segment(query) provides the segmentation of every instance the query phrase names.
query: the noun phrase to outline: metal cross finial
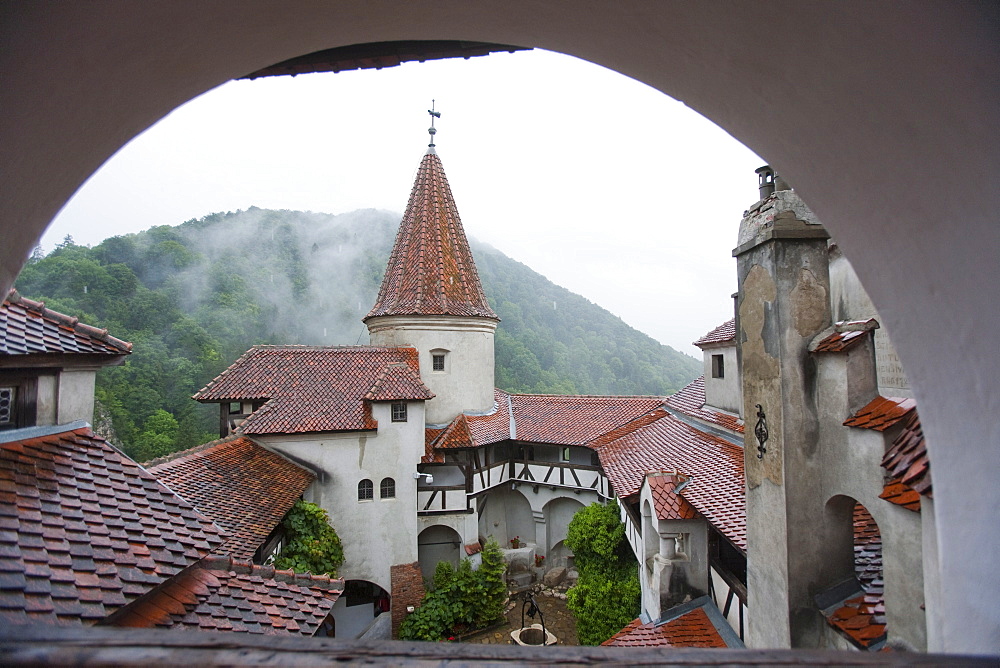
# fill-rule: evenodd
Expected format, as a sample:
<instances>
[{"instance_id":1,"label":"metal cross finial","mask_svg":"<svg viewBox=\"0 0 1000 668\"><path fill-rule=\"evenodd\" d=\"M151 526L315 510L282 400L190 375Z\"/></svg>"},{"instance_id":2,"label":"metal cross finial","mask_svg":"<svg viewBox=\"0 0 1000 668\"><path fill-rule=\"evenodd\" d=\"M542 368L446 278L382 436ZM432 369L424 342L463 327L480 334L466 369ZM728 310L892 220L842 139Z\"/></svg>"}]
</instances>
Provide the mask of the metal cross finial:
<instances>
[{"instance_id":1,"label":"metal cross finial","mask_svg":"<svg viewBox=\"0 0 1000 668\"><path fill-rule=\"evenodd\" d=\"M434 120L441 117L441 112L435 111L435 100L432 99L432 109L427 111L431 117L431 126L428 130L430 137L430 142L427 147L434 149L435 145L434 140L434 136L437 131L434 125Z\"/></svg>"}]
</instances>

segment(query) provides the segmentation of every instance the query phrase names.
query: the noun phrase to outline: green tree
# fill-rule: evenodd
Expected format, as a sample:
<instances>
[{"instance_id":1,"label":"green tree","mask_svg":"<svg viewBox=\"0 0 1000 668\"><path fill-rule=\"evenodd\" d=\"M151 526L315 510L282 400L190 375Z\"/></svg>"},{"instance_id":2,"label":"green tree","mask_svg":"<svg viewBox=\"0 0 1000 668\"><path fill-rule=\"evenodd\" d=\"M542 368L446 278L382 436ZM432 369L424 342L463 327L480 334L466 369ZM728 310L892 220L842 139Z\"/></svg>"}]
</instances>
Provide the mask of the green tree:
<instances>
[{"instance_id":1,"label":"green tree","mask_svg":"<svg viewBox=\"0 0 1000 668\"><path fill-rule=\"evenodd\" d=\"M582 644L597 645L609 638L637 617L640 609L641 592L636 561L626 540L617 502L613 501L607 504L592 503L575 514L568 528L566 544L573 551L575 563L579 572L578 583L567 593L567 603L576 620L579 640Z\"/></svg>"}]
</instances>

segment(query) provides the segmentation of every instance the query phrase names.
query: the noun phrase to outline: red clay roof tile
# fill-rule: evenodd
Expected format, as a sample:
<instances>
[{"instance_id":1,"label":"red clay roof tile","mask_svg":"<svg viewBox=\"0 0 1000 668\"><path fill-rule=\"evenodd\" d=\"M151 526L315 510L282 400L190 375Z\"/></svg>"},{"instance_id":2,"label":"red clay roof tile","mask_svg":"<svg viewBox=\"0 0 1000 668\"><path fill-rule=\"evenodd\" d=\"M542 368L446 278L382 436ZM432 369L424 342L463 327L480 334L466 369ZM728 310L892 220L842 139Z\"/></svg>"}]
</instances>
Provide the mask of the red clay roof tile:
<instances>
[{"instance_id":1,"label":"red clay roof tile","mask_svg":"<svg viewBox=\"0 0 1000 668\"><path fill-rule=\"evenodd\" d=\"M33 619L53 623L77 624L101 619L197 561L224 542L226 534L193 507L154 479L151 475L86 428L0 444L0 488L7 492L0 501L0 515L17 521L12 530L0 532L0 573L9 576L0 586L0 619L16 623L30 610Z\"/></svg>"},{"instance_id":2,"label":"red clay roof tile","mask_svg":"<svg viewBox=\"0 0 1000 668\"><path fill-rule=\"evenodd\" d=\"M920 512L920 497L919 493L903 482L901 478L894 478L885 484L883 491L879 496L883 499L890 502L916 512Z\"/></svg>"},{"instance_id":3,"label":"red clay roof tile","mask_svg":"<svg viewBox=\"0 0 1000 668\"><path fill-rule=\"evenodd\" d=\"M690 479L679 494L739 549L746 550L746 512L743 449L723 439L698 430L660 409L654 415L639 417L639 428L629 429L629 424L606 437L595 440L592 446L597 451L601 464L618 496L628 497L637 495L648 472L668 469L680 472Z\"/></svg>"},{"instance_id":4,"label":"red clay roof tile","mask_svg":"<svg viewBox=\"0 0 1000 668\"><path fill-rule=\"evenodd\" d=\"M232 631L273 635L314 635L332 608L343 589L343 580L278 570L271 566L261 566L228 557L212 556L160 585L147 596L116 614L108 623L124 627L150 627Z\"/></svg>"},{"instance_id":5,"label":"red clay roof tile","mask_svg":"<svg viewBox=\"0 0 1000 668\"><path fill-rule=\"evenodd\" d=\"M578 396L517 394L510 397L516 433L511 435L514 440L559 445L584 445L606 433L655 410L663 403L663 397L649 396Z\"/></svg>"},{"instance_id":6,"label":"red clay roof tile","mask_svg":"<svg viewBox=\"0 0 1000 668\"><path fill-rule=\"evenodd\" d=\"M726 648L727 644L702 608L696 608L683 615L664 624L642 623L641 619L636 619L623 629L601 644L601 645L624 647L685 647Z\"/></svg>"},{"instance_id":7,"label":"red clay roof tile","mask_svg":"<svg viewBox=\"0 0 1000 668\"><path fill-rule=\"evenodd\" d=\"M735 318L733 318L707 333L692 344L699 347L714 344L735 342L736 335Z\"/></svg>"},{"instance_id":8,"label":"red clay roof tile","mask_svg":"<svg viewBox=\"0 0 1000 668\"><path fill-rule=\"evenodd\" d=\"M408 399L421 399L428 400L436 396L423 384L419 375L408 364L400 362L388 365L374 383L363 399L371 401L388 401Z\"/></svg>"},{"instance_id":9,"label":"red clay roof tile","mask_svg":"<svg viewBox=\"0 0 1000 668\"><path fill-rule=\"evenodd\" d=\"M238 559L251 559L259 547L314 480L314 475L280 456L256 444L245 436L233 436L152 462L147 471L231 533L231 537L219 551L229 554Z\"/></svg>"},{"instance_id":10,"label":"red clay roof tile","mask_svg":"<svg viewBox=\"0 0 1000 668\"><path fill-rule=\"evenodd\" d=\"M380 316L405 315L444 315L480 317L499 320L489 304L483 291L464 230L440 159L434 152L428 152L421 161L407 207L402 219L376 303L363 321Z\"/></svg>"},{"instance_id":11,"label":"red clay roof tile","mask_svg":"<svg viewBox=\"0 0 1000 668\"><path fill-rule=\"evenodd\" d=\"M476 445L481 446L499 442L511 438L511 396L499 389L494 390L496 409L487 415L467 416L469 431Z\"/></svg>"},{"instance_id":12,"label":"red clay roof tile","mask_svg":"<svg viewBox=\"0 0 1000 668\"><path fill-rule=\"evenodd\" d=\"M738 434L744 434L744 422L739 416L707 405L705 394L705 381L704 376L700 376L673 395L667 397L664 403L669 408L683 413L694 418Z\"/></svg>"},{"instance_id":13,"label":"red clay roof tile","mask_svg":"<svg viewBox=\"0 0 1000 668\"><path fill-rule=\"evenodd\" d=\"M818 336L810 343L809 350L815 352L837 353L849 350L869 337L871 332L879 327L877 321L873 319L854 321L840 321Z\"/></svg>"},{"instance_id":14,"label":"red clay roof tile","mask_svg":"<svg viewBox=\"0 0 1000 668\"><path fill-rule=\"evenodd\" d=\"M391 386L390 394L402 394L394 399L423 400L432 395L426 387L401 380L402 385L393 385L402 376L397 370L391 377L384 375L390 365L404 363L415 373L420 373L416 349L363 346L347 347L255 346L193 397L202 402L222 402L244 400L267 401L243 422L239 430L246 434L298 433L324 431L371 430L378 427L364 398L381 378Z\"/></svg>"},{"instance_id":15,"label":"red clay roof tile","mask_svg":"<svg viewBox=\"0 0 1000 668\"><path fill-rule=\"evenodd\" d=\"M688 481L686 477L680 474L674 474L661 472L647 475L646 479L653 499L654 510L658 519L663 520L679 520L694 519L697 515L697 511L675 490Z\"/></svg>"},{"instance_id":16,"label":"red clay roof tile","mask_svg":"<svg viewBox=\"0 0 1000 668\"><path fill-rule=\"evenodd\" d=\"M933 494L929 459L918 413L914 411L907 418L902 430L883 457L882 465L887 471L890 477L899 479L914 490L931 498Z\"/></svg>"},{"instance_id":17,"label":"red clay roof tile","mask_svg":"<svg viewBox=\"0 0 1000 668\"><path fill-rule=\"evenodd\" d=\"M885 638L885 611L882 572L882 542L877 524L867 509L857 502L853 510L854 552L855 573L862 588L863 594L844 601L842 605L827 614L827 622L846 636L861 649L871 648Z\"/></svg>"},{"instance_id":18,"label":"red clay roof tile","mask_svg":"<svg viewBox=\"0 0 1000 668\"><path fill-rule=\"evenodd\" d=\"M17 355L47 353L72 354L93 354L112 357L122 356L131 353L132 344L108 335L107 329L99 329L82 323L76 318L46 308L44 303L21 297L15 290L11 290L7 298L0 307L0 355Z\"/></svg>"},{"instance_id":19,"label":"red clay roof tile","mask_svg":"<svg viewBox=\"0 0 1000 668\"><path fill-rule=\"evenodd\" d=\"M904 398L884 397L878 396L844 422L844 426L872 429L879 431L885 431L907 416L917 406L913 399Z\"/></svg>"}]
</instances>

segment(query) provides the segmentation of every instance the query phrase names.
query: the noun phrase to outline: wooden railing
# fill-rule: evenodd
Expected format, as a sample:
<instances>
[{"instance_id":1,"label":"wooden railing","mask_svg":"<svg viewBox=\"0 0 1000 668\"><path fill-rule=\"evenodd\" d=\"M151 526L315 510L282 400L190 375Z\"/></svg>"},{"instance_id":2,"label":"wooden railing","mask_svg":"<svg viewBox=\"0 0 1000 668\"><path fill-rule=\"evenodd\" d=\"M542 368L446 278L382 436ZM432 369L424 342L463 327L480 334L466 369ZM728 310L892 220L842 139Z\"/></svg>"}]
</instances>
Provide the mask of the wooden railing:
<instances>
[{"instance_id":1,"label":"wooden railing","mask_svg":"<svg viewBox=\"0 0 1000 668\"><path fill-rule=\"evenodd\" d=\"M465 484L464 485L440 486L418 487L417 493L418 499L418 514L426 514L448 512L467 512L469 508L469 502Z\"/></svg>"},{"instance_id":2,"label":"wooden railing","mask_svg":"<svg viewBox=\"0 0 1000 668\"><path fill-rule=\"evenodd\" d=\"M594 491L605 499L610 497L609 482L600 467L559 462L548 462L529 460L510 460L472 471L472 495L510 481L533 485L558 487Z\"/></svg>"}]
</instances>

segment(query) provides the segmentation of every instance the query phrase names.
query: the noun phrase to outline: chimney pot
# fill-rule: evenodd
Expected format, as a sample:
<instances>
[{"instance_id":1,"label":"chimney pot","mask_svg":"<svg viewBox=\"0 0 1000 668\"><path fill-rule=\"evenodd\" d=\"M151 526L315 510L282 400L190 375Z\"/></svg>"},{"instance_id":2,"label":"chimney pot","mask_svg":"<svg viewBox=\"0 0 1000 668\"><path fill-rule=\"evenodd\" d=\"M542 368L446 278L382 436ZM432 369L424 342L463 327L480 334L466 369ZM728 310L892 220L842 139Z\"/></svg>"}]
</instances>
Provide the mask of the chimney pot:
<instances>
[{"instance_id":1,"label":"chimney pot","mask_svg":"<svg viewBox=\"0 0 1000 668\"><path fill-rule=\"evenodd\" d=\"M775 191L775 172L769 165L765 165L755 170L759 178L759 200L765 199Z\"/></svg>"}]
</instances>

